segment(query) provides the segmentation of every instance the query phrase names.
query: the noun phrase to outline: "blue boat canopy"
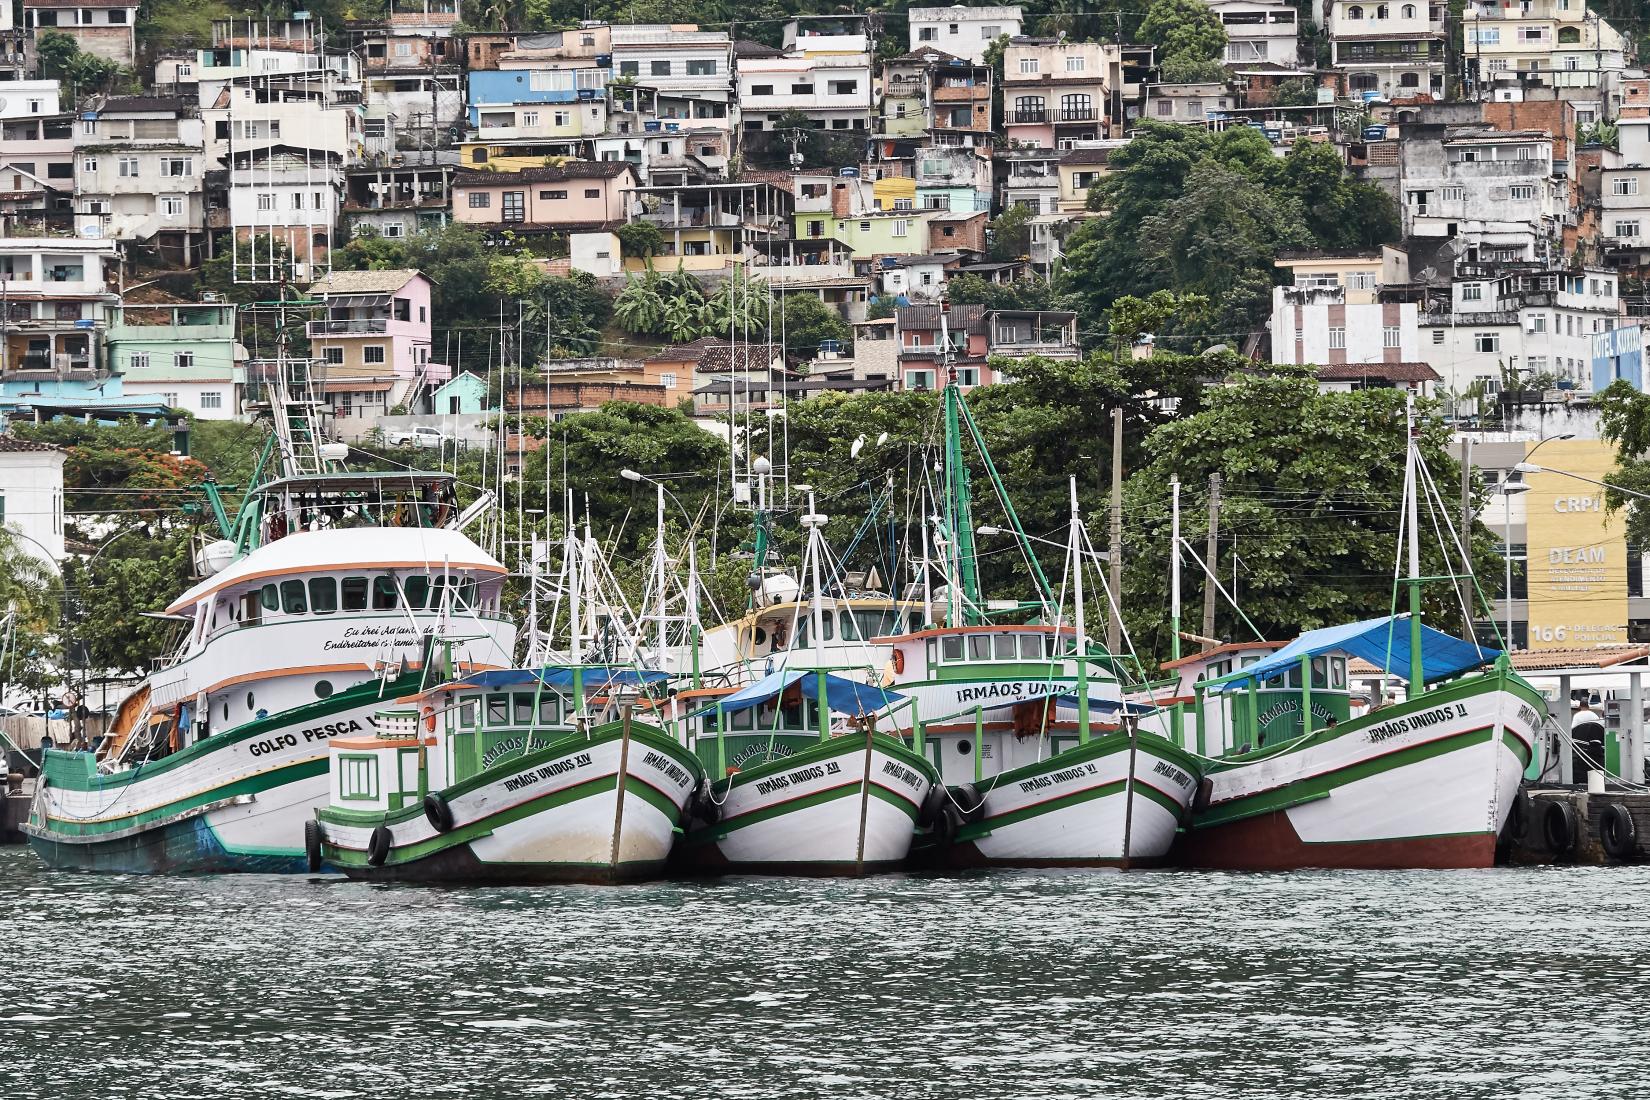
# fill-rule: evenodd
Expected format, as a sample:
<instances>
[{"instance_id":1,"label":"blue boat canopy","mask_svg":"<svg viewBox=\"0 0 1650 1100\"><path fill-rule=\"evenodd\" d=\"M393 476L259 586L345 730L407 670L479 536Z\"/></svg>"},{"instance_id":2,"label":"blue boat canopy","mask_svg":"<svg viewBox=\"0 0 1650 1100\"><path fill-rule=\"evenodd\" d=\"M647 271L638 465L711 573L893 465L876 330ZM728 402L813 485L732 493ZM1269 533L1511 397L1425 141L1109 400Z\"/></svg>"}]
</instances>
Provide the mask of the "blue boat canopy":
<instances>
[{"instance_id":1,"label":"blue boat canopy","mask_svg":"<svg viewBox=\"0 0 1650 1100\"><path fill-rule=\"evenodd\" d=\"M1136 703L1111 699L1096 698L1091 696L1089 704L1092 711L1104 714L1116 712L1127 716L1141 716L1153 713L1160 709L1157 705ZM1076 706L1080 697L1075 693L1066 693L1057 697L1060 704Z\"/></svg>"},{"instance_id":2,"label":"blue boat canopy","mask_svg":"<svg viewBox=\"0 0 1650 1100\"><path fill-rule=\"evenodd\" d=\"M483 672L464 677L460 682L464 686L488 688L516 686L541 682L547 686L558 688L572 688L574 668L559 666L538 669L512 669ZM669 675L661 671L622 668L600 665L582 666L584 686L590 689L613 685L632 686L645 686L669 680Z\"/></svg>"},{"instance_id":3,"label":"blue boat canopy","mask_svg":"<svg viewBox=\"0 0 1650 1100\"><path fill-rule=\"evenodd\" d=\"M817 701L820 676L816 672L780 669L689 716L694 717L719 713L723 715L749 709L771 700L799 682L803 696ZM827 673L824 678L827 705L832 711L858 717L877 712L905 701L904 695L878 687L853 681Z\"/></svg>"},{"instance_id":4,"label":"blue boat canopy","mask_svg":"<svg viewBox=\"0 0 1650 1100\"><path fill-rule=\"evenodd\" d=\"M1394 676L1407 679L1410 668L1411 649L1409 615L1379 617L1307 632L1269 656L1209 686L1209 691L1217 693L1248 685L1252 681L1263 683L1275 679L1298 667L1302 658L1340 651L1367 661ZM1422 665L1425 682L1434 682L1493 662L1502 652L1422 625Z\"/></svg>"}]
</instances>

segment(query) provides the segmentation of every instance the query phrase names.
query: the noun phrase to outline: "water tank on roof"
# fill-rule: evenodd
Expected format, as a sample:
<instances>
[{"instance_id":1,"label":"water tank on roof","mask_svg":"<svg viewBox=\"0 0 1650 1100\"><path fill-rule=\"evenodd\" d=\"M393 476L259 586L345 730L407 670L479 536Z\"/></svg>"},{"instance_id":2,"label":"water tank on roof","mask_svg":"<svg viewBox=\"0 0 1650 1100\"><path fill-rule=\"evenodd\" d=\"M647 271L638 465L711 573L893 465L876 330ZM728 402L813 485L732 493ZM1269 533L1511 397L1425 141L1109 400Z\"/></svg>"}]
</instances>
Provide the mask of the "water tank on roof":
<instances>
[{"instance_id":1,"label":"water tank on roof","mask_svg":"<svg viewBox=\"0 0 1650 1100\"><path fill-rule=\"evenodd\" d=\"M839 170L839 177L846 178L858 178L860 174L858 167L844 167Z\"/></svg>"},{"instance_id":2,"label":"water tank on roof","mask_svg":"<svg viewBox=\"0 0 1650 1100\"><path fill-rule=\"evenodd\" d=\"M650 120L643 123L644 131L649 132L659 132L662 127L661 123L656 120Z\"/></svg>"},{"instance_id":3,"label":"water tank on roof","mask_svg":"<svg viewBox=\"0 0 1650 1100\"><path fill-rule=\"evenodd\" d=\"M595 61L598 67L606 68L611 66L612 58L610 54L599 54L595 56Z\"/></svg>"}]
</instances>

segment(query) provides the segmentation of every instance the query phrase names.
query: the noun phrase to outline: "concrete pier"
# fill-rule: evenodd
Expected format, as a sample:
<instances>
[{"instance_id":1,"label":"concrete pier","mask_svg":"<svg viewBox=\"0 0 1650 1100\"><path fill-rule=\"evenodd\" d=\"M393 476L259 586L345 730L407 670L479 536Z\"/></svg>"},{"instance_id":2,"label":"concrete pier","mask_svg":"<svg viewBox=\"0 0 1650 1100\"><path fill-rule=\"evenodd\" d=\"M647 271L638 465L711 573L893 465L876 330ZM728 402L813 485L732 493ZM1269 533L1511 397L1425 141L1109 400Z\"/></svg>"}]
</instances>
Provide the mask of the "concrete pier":
<instances>
[{"instance_id":1,"label":"concrete pier","mask_svg":"<svg viewBox=\"0 0 1650 1100\"><path fill-rule=\"evenodd\" d=\"M1503 837L1502 861L1511 864L1623 864L1650 860L1650 793L1615 790L1590 793L1585 786L1548 786L1527 787L1528 809L1521 824L1510 821ZM1607 846L1607 816L1617 818L1608 827L1613 832L1614 853ZM1620 815L1624 811L1632 826L1623 830Z\"/></svg>"}]
</instances>

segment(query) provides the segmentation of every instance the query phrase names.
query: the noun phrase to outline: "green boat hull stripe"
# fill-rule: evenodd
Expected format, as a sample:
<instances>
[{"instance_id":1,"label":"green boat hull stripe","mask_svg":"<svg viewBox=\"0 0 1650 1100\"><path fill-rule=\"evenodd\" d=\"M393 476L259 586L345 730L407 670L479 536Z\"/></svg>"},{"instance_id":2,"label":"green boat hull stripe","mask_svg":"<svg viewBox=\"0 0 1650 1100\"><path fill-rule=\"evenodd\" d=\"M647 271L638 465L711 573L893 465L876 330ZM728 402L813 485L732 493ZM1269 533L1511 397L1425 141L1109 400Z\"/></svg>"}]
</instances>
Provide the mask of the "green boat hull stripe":
<instances>
[{"instance_id":1,"label":"green boat hull stripe","mask_svg":"<svg viewBox=\"0 0 1650 1100\"><path fill-rule=\"evenodd\" d=\"M1194 827L1209 827L1287 808L1309 795L1331 791L1338 787L1490 741L1493 735L1494 726L1484 727L1452 734L1378 755L1312 777L1289 781L1279 786L1239 797L1212 806L1194 819Z\"/></svg>"},{"instance_id":2,"label":"green boat hull stripe","mask_svg":"<svg viewBox=\"0 0 1650 1100\"><path fill-rule=\"evenodd\" d=\"M82 821L51 816L45 822L43 835L60 836L66 839L78 837L100 839L106 834L124 834L160 825L206 807L213 803L248 796L252 798L290 783L327 775L328 763L324 756L276 767L264 772L202 791L190 796L128 816Z\"/></svg>"}]
</instances>

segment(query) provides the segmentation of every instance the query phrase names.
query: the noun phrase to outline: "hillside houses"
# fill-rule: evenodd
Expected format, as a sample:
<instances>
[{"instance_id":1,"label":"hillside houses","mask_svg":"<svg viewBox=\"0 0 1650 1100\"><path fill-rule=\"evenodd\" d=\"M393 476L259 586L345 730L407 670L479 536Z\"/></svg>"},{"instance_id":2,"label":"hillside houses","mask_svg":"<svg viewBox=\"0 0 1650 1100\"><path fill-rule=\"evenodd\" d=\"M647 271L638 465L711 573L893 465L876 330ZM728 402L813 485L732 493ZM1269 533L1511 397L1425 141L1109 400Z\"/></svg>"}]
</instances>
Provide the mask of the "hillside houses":
<instances>
[{"instance_id":1,"label":"hillside houses","mask_svg":"<svg viewBox=\"0 0 1650 1100\"><path fill-rule=\"evenodd\" d=\"M5 392L155 396L199 416L238 416L249 386L236 309L220 301L122 301L123 289L227 255L236 282L285 287L306 308L306 331L329 403L363 432L379 409L427 405L452 371L431 348L432 292L424 273L337 271L338 250L362 233L397 241L456 223L479 230L490 248L529 249L550 274L587 274L611 294L650 268L691 275L710 296L726 279L763 278L778 301L809 295L855 328L855 347L780 351L762 391L776 401L856 387L935 388L953 368L968 387L1011 378L1016 357L1073 358L1099 349L1097 328L1056 307L1022 313L953 300L959 286L1058 278L1077 224L1109 215L1099 189L1142 125L1253 130L1280 159L1299 141L1323 142L1359 181L1386 189L1400 216L1400 239L1378 251L1280 255L1267 319L1233 342L1257 358L1341 368L1337 386L1420 380L1447 398L1535 381L1584 393L1595 373L1592 343L1649 310L1635 294L1650 269L1650 87L1629 38L1579 0L1466 4L1464 57L1451 52L1443 3L1331 0L1311 26L1284 0L1206 0L1226 42L1206 66L1179 76L1152 44L1082 35L1014 5L913 7L891 43L883 21L862 15L796 16L759 33L741 27L585 22L551 31L469 28L452 0L394 0L382 14L329 29L302 12L217 19L209 42L138 47L135 6L24 0L18 27L0 27L0 250ZM751 378L700 378L699 358L669 368L645 346L607 360L639 366L555 378L557 411L621 390L709 411ZM32 44L54 29L101 57L145 68L137 94L83 95L40 77ZM870 376L854 367L861 341L880 363ZM1614 147L1588 141L1602 122L1613 123ZM192 339L211 354L178 357Z\"/></svg>"}]
</instances>

